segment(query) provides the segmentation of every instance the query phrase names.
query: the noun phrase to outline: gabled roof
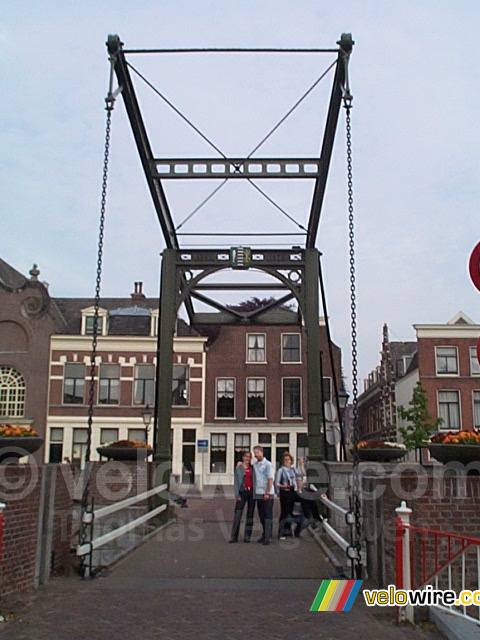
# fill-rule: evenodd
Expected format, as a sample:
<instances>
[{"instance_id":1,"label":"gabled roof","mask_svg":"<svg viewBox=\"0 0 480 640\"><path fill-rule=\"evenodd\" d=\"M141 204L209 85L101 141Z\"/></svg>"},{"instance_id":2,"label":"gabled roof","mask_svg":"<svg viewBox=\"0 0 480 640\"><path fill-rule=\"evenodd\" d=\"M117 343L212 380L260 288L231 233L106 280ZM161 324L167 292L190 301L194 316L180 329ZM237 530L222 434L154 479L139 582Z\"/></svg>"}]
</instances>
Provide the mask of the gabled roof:
<instances>
[{"instance_id":1,"label":"gabled roof","mask_svg":"<svg viewBox=\"0 0 480 640\"><path fill-rule=\"evenodd\" d=\"M24 287L27 281L26 277L0 258L0 284L7 289L11 290L15 290L20 289Z\"/></svg>"},{"instance_id":2,"label":"gabled roof","mask_svg":"<svg viewBox=\"0 0 480 640\"><path fill-rule=\"evenodd\" d=\"M475 324L463 311L459 311L451 320L446 323L449 325L473 325Z\"/></svg>"}]
</instances>

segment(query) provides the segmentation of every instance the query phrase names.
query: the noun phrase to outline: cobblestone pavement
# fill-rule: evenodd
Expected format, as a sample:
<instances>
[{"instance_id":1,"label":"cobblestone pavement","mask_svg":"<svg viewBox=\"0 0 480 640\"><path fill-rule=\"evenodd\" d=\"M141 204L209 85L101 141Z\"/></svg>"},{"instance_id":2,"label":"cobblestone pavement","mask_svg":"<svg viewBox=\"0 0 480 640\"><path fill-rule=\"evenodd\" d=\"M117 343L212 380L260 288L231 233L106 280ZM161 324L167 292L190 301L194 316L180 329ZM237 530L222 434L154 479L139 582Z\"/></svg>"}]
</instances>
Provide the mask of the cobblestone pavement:
<instances>
[{"instance_id":1,"label":"cobblestone pavement","mask_svg":"<svg viewBox=\"0 0 480 640\"><path fill-rule=\"evenodd\" d=\"M307 533L301 540L275 541L267 547L254 543L259 534L258 525L251 543L227 544L234 502L220 497L207 500L189 499L189 509L179 509L177 522L166 527L111 570L93 581L82 581L78 577L58 578L34 594L13 620L0 626L0 636L6 640L113 640L188 639L211 640L244 638L252 633L257 638L279 640L293 634L303 640L317 639L336 640L351 639L434 640L444 637L438 632L396 626L383 610L367 608L359 595L350 613L309 613L322 578L331 578L330 569L316 544Z\"/></svg>"}]
</instances>

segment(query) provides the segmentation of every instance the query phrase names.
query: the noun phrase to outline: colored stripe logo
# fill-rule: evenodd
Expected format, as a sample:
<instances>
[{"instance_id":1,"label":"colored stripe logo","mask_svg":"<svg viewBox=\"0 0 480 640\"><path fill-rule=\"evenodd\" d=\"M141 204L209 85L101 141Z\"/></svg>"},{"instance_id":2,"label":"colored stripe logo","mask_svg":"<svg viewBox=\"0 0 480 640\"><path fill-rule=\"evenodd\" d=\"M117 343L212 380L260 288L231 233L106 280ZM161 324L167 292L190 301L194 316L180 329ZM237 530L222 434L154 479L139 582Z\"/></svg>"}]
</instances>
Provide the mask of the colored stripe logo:
<instances>
[{"instance_id":1,"label":"colored stripe logo","mask_svg":"<svg viewBox=\"0 0 480 640\"><path fill-rule=\"evenodd\" d=\"M350 611L353 604L362 584L363 580L323 580L319 590L309 611Z\"/></svg>"}]
</instances>

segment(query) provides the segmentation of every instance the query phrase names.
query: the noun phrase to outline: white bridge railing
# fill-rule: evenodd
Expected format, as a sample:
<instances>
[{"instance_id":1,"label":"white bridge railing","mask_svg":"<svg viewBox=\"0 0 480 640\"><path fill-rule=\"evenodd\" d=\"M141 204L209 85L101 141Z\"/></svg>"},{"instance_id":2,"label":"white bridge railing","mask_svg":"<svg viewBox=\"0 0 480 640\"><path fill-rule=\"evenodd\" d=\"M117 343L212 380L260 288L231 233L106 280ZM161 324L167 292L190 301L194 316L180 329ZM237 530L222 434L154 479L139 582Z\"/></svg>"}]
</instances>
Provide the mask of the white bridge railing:
<instances>
[{"instance_id":1,"label":"white bridge railing","mask_svg":"<svg viewBox=\"0 0 480 640\"><path fill-rule=\"evenodd\" d=\"M93 551L116 539L148 521L167 509L167 504L162 504L143 515L109 532L82 544L77 545L76 555L80 557L92 554ZM136 504L166 490L168 485L164 484L132 497L92 511L88 511L83 514L82 521L84 525L89 525L93 528L93 524L99 520L117 511L136 505Z\"/></svg>"}]
</instances>

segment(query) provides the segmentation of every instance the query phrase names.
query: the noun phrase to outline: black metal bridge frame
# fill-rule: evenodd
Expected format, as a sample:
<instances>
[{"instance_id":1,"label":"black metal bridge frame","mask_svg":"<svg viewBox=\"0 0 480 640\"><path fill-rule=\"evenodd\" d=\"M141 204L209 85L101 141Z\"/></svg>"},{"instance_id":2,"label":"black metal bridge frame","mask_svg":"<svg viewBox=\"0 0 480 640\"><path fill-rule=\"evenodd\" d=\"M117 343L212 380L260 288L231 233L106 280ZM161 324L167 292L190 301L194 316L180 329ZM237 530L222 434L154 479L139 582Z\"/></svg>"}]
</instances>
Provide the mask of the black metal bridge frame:
<instances>
[{"instance_id":1,"label":"black metal bridge frame","mask_svg":"<svg viewBox=\"0 0 480 640\"><path fill-rule=\"evenodd\" d=\"M155 459L158 465L171 464L170 440L171 420L171 386L174 330L179 307L184 304L191 324L271 323L263 314L274 306L278 306L295 297L299 306L298 324L303 320L307 337L307 381L309 459L313 464L325 460L325 443L321 433L324 420L320 364L319 299L319 252L315 247L341 103L347 91L348 62L353 45L351 34L343 34L338 42L339 48L326 51L338 53L320 156L315 158L227 158L168 159L154 158L125 55L139 51L123 49L123 44L117 35L108 37L107 48L122 95L146 179L166 244L162 257L156 399L155 406ZM181 248L163 186L162 180L199 179L314 179L315 183L304 246L296 246L289 250L271 250L237 248L194 250ZM201 290L284 290L285 295L274 302L252 312L239 312L203 295ZM229 283L208 284L201 281L211 274L230 268L259 270L274 278L278 282L253 284ZM199 314L194 311L193 298L221 312L216 314ZM165 475L157 481L165 481Z\"/></svg>"}]
</instances>

